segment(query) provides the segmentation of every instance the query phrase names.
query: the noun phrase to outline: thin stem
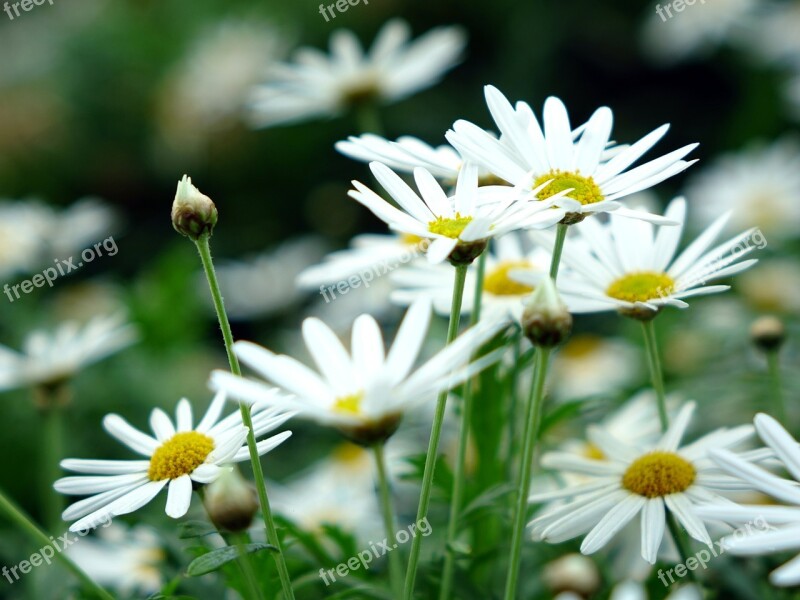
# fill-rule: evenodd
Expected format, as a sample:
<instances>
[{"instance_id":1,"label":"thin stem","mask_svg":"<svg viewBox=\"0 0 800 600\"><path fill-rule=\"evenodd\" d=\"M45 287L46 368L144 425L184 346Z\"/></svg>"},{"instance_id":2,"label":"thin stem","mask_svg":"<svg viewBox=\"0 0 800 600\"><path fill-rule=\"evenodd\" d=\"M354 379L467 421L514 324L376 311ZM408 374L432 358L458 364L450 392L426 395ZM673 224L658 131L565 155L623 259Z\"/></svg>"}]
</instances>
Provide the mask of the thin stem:
<instances>
[{"instance_id":1,"label":"thin stem","mask_svg":"<svg viewBox=\"0 0 800 600\"><path fill-rule=\"evenodd\" d=\"M257 600L264 600L264 596L256 576L252 563L252 559L251 555L247 553L245 548L248 540L246 535L241 533L234 536L233 540L239 552L239 563L244 575L245 581L251 597Z\"/></svg>"},{"instance_id":2,"label":"thin stem","mask_svg":"<svg viewBox=\"0 0 800 600\"><path fill-rule=\"evenodd\" d=\"M777 349L766 352L766 356L768 369L773 407L775 413L775 417L782 423L787 423L786 418L786 412L782 389L779 358L779 353Z\"/></svg>"},{"instance_id":3,"label":"thin stem","mask_svg":"<svg viewBox=\"0 0 800 600\"><path fill-rule=\"evenodd\" d=\"M374 455L378 474L378 484L382 511L387 541L391 544L396 539L394 519L394 512L385 458L385 444L381 442L373 446ZM401 598L403 585L401 556L399 552L390 552L389 557L389 571L392 593L395 598Z\"/></svg>"},{"instance_id":4,"label":"thin stem","mask_svg":"<svg viewBox=\"0 0 800 600\"><path fill-rule=\"evenodd\" d=\"M422 522L427 517L440 437L445 413L448 391L443 391L438 396L425 464L420 497L417 514L416 523ZM455 266L455 276L446 344L450 344L456 337L460 322L460 317L464 288L468 265ZM412 600L417 568L423 536L413 536L405 582L403 597L407 600Z\"/></svg>"},{"instance_id":5,"label":"thin stem","mask_svg":"<svg viewBox=\"0 0 800 600\"><path fill-rule=\"evenodd\" d=\"M61 513L63 509L62 497L54 491L53 485L60 475L59 463L63 457L63 410L54 402L46 404L42 410L43 430L44 434L43 445L42 486L43 520L48 529L54 530L61 524Z\"/></svg>"},{"instance_id":6,"label":"thin stem","mask_svg":"<svg viewBox=\"0 0 800 600\"><path fill-rule=\"evenodd\" d=\"M530 484L533 462L540 426L545 383L551 349L538 346L536 350L535 373L531 393L526 412L522 462L519 474L514 526L512 534L512 544L509 567L506 581L505 600L511 600L515 597L519 575L522 540L524 534L530 488Z\"/></svg>"},{"instance_id":7,"label":"thin stem","mask_svg":"<svg viewBox=\"0 0 800 600\"><path fill-rule=\"evenodd\" d=\"M690 556L689 551L689 544L688 539L685 533L680 527L673 514L667 514L667 524L677 548L679 554L684 565L685 565ZM696 583L697 579L696 575L692 570L688 570L690 580Z\"/></svg>"},{"instance_id":8,"label":"thin stem","mask_svg":"<svg viewBox=\"0 0 800 600\"><path fill-rule=\"evenodd\" d=\"M666 397L661 364L659 356L655 329L653 320L642 322L643 331L651 376L652 384L656 394L657 406L662 432L666 431L669 424L668 415L666 407Z\"/></svg>"},{"instance_id":9,"label":"thin stem","mask_svg":"<svg viewBox=\"0 0 800 600\"><path fill-rule=\"evenodd\" d=\"M378 109L376 105L372 103L368 103L359 107L356 111L356 118L358 127L362 134L369 133L379 135L383 135L383 129Z\"/></svg>"},{"instance_id":10,"label":"thin stem","mask_svg":"<svg viewBox=\"0 0 800 600\"><path fill-rule=\"evenodd\" d=\"M556 231L556 239L551 260L550 275L554 283L557 281L557 277L564 245L569 225L558 223Z\"/></svg>"},{"instance_id":11,"label":"thin stem","mask_svg":"<svg viewBox=\"0 0 800 600\"><path fill-rule=\"evenodd\" d=\"M441 600L449 600L455 567L455 558L454 545L458 532L458 525L465 488L466 468L466 458L469 442L470 426L473 400L472 395L473 390L472 379L468 379L464 386L464 398L462 410L457 459L455 471L446 542L445 559L439 596ZM478 259L477 276L474 290L473 303L470 320L470 326L474 325L479 321L481 311L486 257L487 253L483 252Z\"/></svg>"},{"instance_id":12,"label":"thin stem","mask_svg":"<svg viewBox=\"0 0 800 600\"><path fill-rule=\"evenodd\" d=\"M284 595L287 600L293 600L294 596L288 571L270 506L262 467L259 456L249 406L245 403L240 401L239 406L243 423L248 430L247 443L261 509L264 518L268 542L278 549L273 554L281 583ZM208 236L201 236L196 243L210 289L212 298L217 314L231 371L235 375L241 375L241 369L237 358L233 350L233 337L212 260Z\"/></svg>"},{"instance_id":13,"label":"thin stem","mask_svg":"<svg viewBox=\"0 0 800 600\"><path fill-rule=\"evenodd\" d=\"M42 547L48 546L52 547L53 543L50 537L39 528L13 501L0 490L0 509L22 530L27 533L34 542L42 544ZM62 552L57 551L57 546L53 557L59 561L78 578L86 589L91 591L99 598L106 600L114 600L113 596L92 580L87 574Z\"/></svg>"}]
</instances>

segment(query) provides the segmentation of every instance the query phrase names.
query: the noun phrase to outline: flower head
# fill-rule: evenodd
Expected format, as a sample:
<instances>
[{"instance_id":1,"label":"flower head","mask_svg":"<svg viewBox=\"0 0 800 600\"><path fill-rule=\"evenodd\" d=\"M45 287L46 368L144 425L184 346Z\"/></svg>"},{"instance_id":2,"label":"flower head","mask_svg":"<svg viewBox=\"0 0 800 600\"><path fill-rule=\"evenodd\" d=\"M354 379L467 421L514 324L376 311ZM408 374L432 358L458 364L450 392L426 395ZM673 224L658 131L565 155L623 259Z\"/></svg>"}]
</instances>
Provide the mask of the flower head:
<instances>
[{"instance_id":1,"label":"flower head","mask_svg":"<svg viewBox=\"0 0 800 600\"><path fill-rule=\"evenodd\" d=\"M83 475L66 477L54 482L56 491L70 495L91 495L67 508L63 514L64 521L76 520L69 531L83 530L109 518L130 513L150 502L164 487L168 487L166 514L173 518L180 518L188 511L194 484L208 484L218 479L229 464L249 459L249 451L245 443L248 433L238 410L220 421L226 395L218 393L201 421L193 427L192 409L188 399L178 402L175 425L161 409L153 409L150 418L150 425L155 435L151 436L136 429L116 414L107 415L103 421L105 431L147 460L101 460L67 459L60 464L63 468ZM291 417L293 413L259 404L252 409L254 435L259 436L276 428ZM258 453L264 454L275 448L292 434L289 430L258 442Z\"/></svg>"}]
</instances>

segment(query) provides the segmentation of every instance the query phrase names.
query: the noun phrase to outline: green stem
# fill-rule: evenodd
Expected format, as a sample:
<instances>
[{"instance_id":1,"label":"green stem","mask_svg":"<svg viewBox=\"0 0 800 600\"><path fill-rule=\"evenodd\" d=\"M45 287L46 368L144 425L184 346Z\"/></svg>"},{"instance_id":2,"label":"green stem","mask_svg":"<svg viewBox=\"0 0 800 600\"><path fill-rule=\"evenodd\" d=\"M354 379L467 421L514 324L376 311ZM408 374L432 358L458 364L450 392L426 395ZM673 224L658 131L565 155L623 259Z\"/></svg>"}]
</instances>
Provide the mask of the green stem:
<instances>
[{"instance_id":1,"label":"green stem","mask_svg":"<svg viewBox=\"0 0 800 600\"><path fill-rule=\"evenodd\" d=\"M42 548L53 545L51 538L38 527L13 501L0 490L0 509L22 530L27 533L34 542L42 544ZM53 556L78 578L86 589L92 591L95 596L104 600L114 600L113 596L97 584L78 566L62 552L56 551Z\"/></svg>"},{"instance_id":2,"label":"green stem","mask_svg":"<svg viewBox=\"0 0 800 600\"><path fill-rule=\"evenodd\" d=\"M43 519L47 528L55 532L62 522L61 515L63 508L62 497L56 493L53 487L54 482L59 478L61 473L59 464L63 456L63 410L52 402L42 409L43 430L44 434L43 443L43 458L44 464L41 471L43 479L41 489L43 508Z\"/></svg>"},{"instance_id":3,"label":"green stem","mask_svg":"<svg viewBox=\"0 0 800 600\"><path fill-rule=\"evenodd\" d=\"M425 464L420 497L417 514L416 523L423 522L427 516L429 505L440 437L445 413L448 391L443 391L438 396ZM468 265L460 265L455 267L455 277L446 344L450 344L456 337L460 322L460 317L464 288ZM423 536L413 536L405 582L403 597L407 600L412 600L417 568Z\"/></svg>"},{"instance_id":4,"label":"green stem","mask_svg":"<svg viewBox=\"0 0 800 600\"><path fill-rule=\"evenodd\" d=\"M689 543L687 535L680 527L674 515L670 514L667 517L667 525L675 543L683 564L685 565L689 557L691 556L689 552ZM689 579L693 582L697 583L697 579L696 575L692 570L688 570L689 575Z\"/></svg>"},{"instance_id":5,"label":"green stem","mask_svg":"<svg viewBox=\"0 0 800 600\"><path fill-rule=\"evenodd\" d=\"M240 401L239 405L243 423L248 430L247 441L251 464L253 472L262 513L264 518L268 542L278 549L273 554L281 583L284 595L287 600L293 600L294 596L289 575L281 545L270 507L263 471L257 447L250 410L246 403ZM231 371L235 375L241 376L241 369L233 348L233 337L212 260L209 242L209 236L201 236L196 243L209 286L221 329Z\"/></svg>"},{"instance_id":6,"label":"green stem","mask_svg":"<svg viewBox=\"0 0 800 600\"><path fill-rule=\"evenodd\" d=\"M536 348L535 377L531 390L531 394L526 411L522 460L518 482L517 499L514 526L512 534L512 546L508 574L507 572L505 600L513 600L516 594L519 574L522 540L525 528L533 460L540 427L545 382L551 349L540 347Z\"/></svg>"},{"instance_id":7,"label":"green stem","mask_svg":"<svg viewBox=\"0 0 800 600\"><path fill-rule=\"evenodd\" d=\"M387 541L391 544L396 540L394 517L394 512L385 458L385 445L383 441L373 446L374 455L378 474L378 484L382 511ZM400 598L402 594L402 569L401 556L399 552L389 552L389 571L392 593L395 598Z\"/></svg>"},{"instance_id":8,"label":"green stem","mask_svg":"<svg viewBox=\"0 0 800 600\"><path fill-rule=\"evenodd\" d=\"M666 407L666 399L662 368L659 356L655 330L654 321L652 320L642 322L646 349L653 387L655 391L658 411L662 432L666 431L669 424L668 415Z\"/></svg>"},{"instance_id":9,"label":"green stem","mask_svg":"<svg viewBox=\"0 0 800 600\"><path fill-rule=\"evenodd\" d=\"M454 545L459 531L458 527L461 508L465 489L466 467L466 458L469 442L470 427L473 399L472 395L473 390L472 379L468 379L464 387L464 398L462 410L457 459L454 477L453 488L448 526L445 559L439 596L441 600L449 600L455 567L455 558ZM481 312L486 256L488 252L483 252L478 259L477 271L470 322L471 327L479 321Z\"/></svg>"},{"instance_id":10,"label":"green stem","mask_svg":"<svg viewBox=\"0 0 800 600\"><path fill-rule=\"evenodd\" d=\"M550 269L550 276L553 280L554 284L556 282L565 241L569 225L558 223L556 231L556 238L552 255Z\"/></svg>"},{"instance_id":11,"label":"green stem","mask_svg":"<svg viewBox=\"0 0 800 600\"><path fill-rule=\"evenodd\" d=\"M368 103L359 107L356 111L356 118L358 127L362 134L369 133L377 135L383 135L383 129L377 105L372 103Z\"/></svg>"},{"instance_id":12,"label":"green stem","mask_svg":"<svg viewBox=\"0 0 800 600\"><path fill-rule=\"evenodd\" d=\"M780 371L779 354L778 349L766 352L766 356L770 381L771 394L775 416L781 423L787 423L785 405L782 391L782 387Z\"/></svg>"},{"instance_id":13,"label":"green stem","mask_svg":"<svg viewBox=\"0 0 800 600\"><path fill-rule=\"evenodd\" d=\"M241 533L235 535L233 540L239 552L239 563L244 575L245 581L251 597L256 600L264 600L264 596L258 582L252 563L252 557L246 552L245 548L248 541L246 535Z\"/></svg>"}]
</instances>

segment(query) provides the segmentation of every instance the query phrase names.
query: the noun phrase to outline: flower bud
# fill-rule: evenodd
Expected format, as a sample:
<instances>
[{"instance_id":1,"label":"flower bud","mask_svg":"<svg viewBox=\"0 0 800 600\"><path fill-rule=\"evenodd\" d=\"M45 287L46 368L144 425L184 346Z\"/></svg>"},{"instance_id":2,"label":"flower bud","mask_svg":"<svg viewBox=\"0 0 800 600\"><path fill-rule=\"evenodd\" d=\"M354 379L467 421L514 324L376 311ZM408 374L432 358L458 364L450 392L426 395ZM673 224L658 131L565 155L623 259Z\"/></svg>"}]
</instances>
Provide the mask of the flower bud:
<instances>
[{"instance_id":1,"label":"flower bud","mask_svg":"<svg viewBox=\"0 0 800 600\"><path fill-rule=\"evenodd\" d=\"M212 522L220 529L235 532L245 531L250 525L259 507L255 490L251 484L243 477L237 467L223 473L217 479L205 488L204 503Z\"/></svg>"},{"instance_id":2,"label":"flower bud","mask_svg":"<svg viewBox=\"0 0 800 600\"><path fill-rule=\"evenodd\" d=\"M596 566L592 560L580 554L573 553L561 557L545 565L542 576L547 587L555 594L566 592L571 592L583 597L589 597L598 590L602 582Z\"/></svg>"},{"instance_id":3,"label":"flower bud","mask_svg":"<svg viewBox=\"0 0 800 600\"><path fill-rule=\"evenodd\" d=\"M196 241L203 236L210 236L218 219L218 213L214 203L211 199L200 192L192 183L188 176L184 175L178 184L171 215L173 227L180 233Z\"/></svg>"},{"instance_id":4,"label":"flower bud","mask_svg":"<svg viewBox=\"0 0 800 600\"><path fill-rule=\"evenodd\" d=\"M551 277L543 277L531 295L523 301L526 307L523 313L521 321L524 334L535 346L553 347L565 341L570 335L572 328L572 317L559 295Z\"/></svg>"},{"instance_id":5,"label":"flower bud","mask_svg":"<svg viewBox=\"0 0 800 600\"><path fill-rule=\"evenodd\" d=\"M752 324L750 329L750 333L752 341L756 347L765 352L777 351L785 341L786 337L786 331L783 322L773 316L764 316L755 320Z\"/></svg>"}]
</instances>

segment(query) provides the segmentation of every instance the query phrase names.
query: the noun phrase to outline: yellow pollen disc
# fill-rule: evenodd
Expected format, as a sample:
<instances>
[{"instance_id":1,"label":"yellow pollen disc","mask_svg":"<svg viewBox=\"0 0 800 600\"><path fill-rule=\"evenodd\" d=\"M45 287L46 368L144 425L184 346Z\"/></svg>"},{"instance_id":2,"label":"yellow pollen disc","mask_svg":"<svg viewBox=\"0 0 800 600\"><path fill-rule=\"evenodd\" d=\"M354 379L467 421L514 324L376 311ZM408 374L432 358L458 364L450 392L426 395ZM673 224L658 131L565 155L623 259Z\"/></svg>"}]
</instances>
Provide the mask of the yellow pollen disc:
<instances>
[{"instance_id":1,"label":"yellow pollen disc","mask_svg":"<svg viewBox=\"0 0 800 600\"><path fill-rule=\"evenodd\" d=\"M606 456L600 448L593 444L589 443L585 447L583 452L585 457L594 460L603 460L607 458Z\"/></svg>"},{"instance_id":2,"label":"yellow pollen disc","mask_svg":"<svg viewBox=\"0 0 800 600\"><path fill-rule=\"evenodd\" d=\"M344 89L341 94L341 102L347 106L359 106L369 104L379 97L380 91L377 82L368 80L364 80L353 84Z\"/></svg>"},{"instance_id":3,"label":"yellow pollen disc","mask_svg":"<svg viewBox=\"0 0 800 600\"><path fill-rule=\"evenodd\" d=\"M195 431L176 433L162 444L152 455L148 472L149 479L153 481L160 481L166 479L176 479L184 475L192 473L195 469L205 462L208 456L214 449L214 441L208 436Z\"/></svg>"},{"instance_id":4,"label":"yellow pollen disc","mask_svg":"<svg viewBox=\"0 0 800 600\"><path fill-rule=\"evenodd\" d=\"M533 190L551 179L553 181L537 194L537 199L544 200L567 189L573 189L566 196L578 201L583 205L593 204L604 200L603 193L592 177L585 177L576 172L568 172L557 170L553 170L536 178L533 184Z\"/></svg>"},{"instance_id":5,"label":"yellow pollen disc","mask_svg":"<svg viewBox=\"0 0 800 600\"><path fill-rule=\"evenodd\" d=\"M509 277L509 272L513 270L529 269L533 266L528 261L504 261L484 277L484 291L496 296L507 296L526 295L533 291L533 287L517 282Z\"/></svg>"},{"instance_id":6,"label":"yellow pollen disc","mask_svg":"<svg viewBox=\"0 0 800 600\"><path fill-rule=\"evenodd\" d=\"M400 240L403 244L410 246L416 246L420 244L425 238L415 235L406 233L401 235Z\"/></svg>"},{"instance_id":7,"label":"yellow pollen disc","mask_svg":"<svg viewBox=\"0 0 800 600\"><path fill-rule=\"evenodd\" d=\"M456 213L455 218L450 219L440 217L428 223L430 232L454 239L458 238L466 227L472 220L471 216L462 217L459 213Z\"/></svg>"},{"instance_id":8,"label":"yellow pollen disc","mask_svg":"<svg viewBox=\"0 0 800 600\"><path fill-rule=\"evenodd\" d=\"M610 297L629 302L642 302L668 296L674 291L675 282L668 274L656 272L640 272L628 274L616 280L607 288L606 293Z\"/></svg>"},{"instance_id":9,"label":"yellow pollen disc","mask_svg":"<svg viewBox=\"0 0 800 600\"><path fill-rule=\"evenodd\" d=\"M363 398L363 393L358 393L342 397L336 399L333 406L334 411L351 415L360 415L360 405Z\"/></svg>"},{"instance_id":10,"label":"yellow pollen disc","mask_svg":"<svg viewBox=\"0 0 800 600\"><path fill-rule=\"evenodd\" d=\"M622 480L623 487L636 494L649 498L660 497L684 491L691 486L695 479L696 473L694 466L683 458L671 452L656 451L644 455L633 462L624 474Z\"/></svg>"},{"instance_id":11,"label":"yellow pollen disc","mask_svg":"<svg viewBox=\"0 0 800 600\"><path fill-rule=\"evenodd\" d=\"M335 462L343 464L359 464L363 462L365 458L369 458L368 453L361 446L348 442L346 442L339 445L332 450L332 455Z\"/></svg>"},{"instance_id":12,"label":"yellow pollen disc","mask_svg":"<svg viewBox=\"0 0 800 600\"><path fill-rule=\"evenodd\" d=\"M561 349L559 353L561 357L576 358L584 358L593 354L603 348L603 339L597 336L586 334L575 336L565 345Z\"/></svg>"}]
</instances>

